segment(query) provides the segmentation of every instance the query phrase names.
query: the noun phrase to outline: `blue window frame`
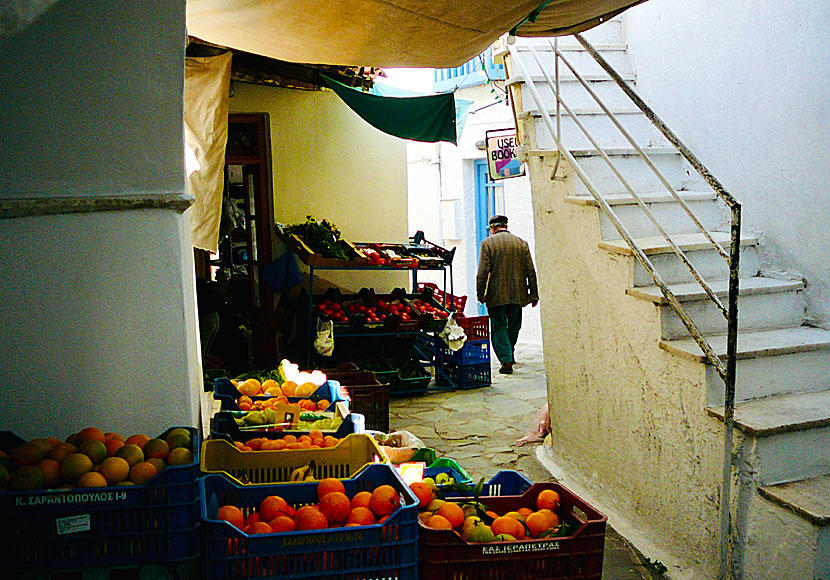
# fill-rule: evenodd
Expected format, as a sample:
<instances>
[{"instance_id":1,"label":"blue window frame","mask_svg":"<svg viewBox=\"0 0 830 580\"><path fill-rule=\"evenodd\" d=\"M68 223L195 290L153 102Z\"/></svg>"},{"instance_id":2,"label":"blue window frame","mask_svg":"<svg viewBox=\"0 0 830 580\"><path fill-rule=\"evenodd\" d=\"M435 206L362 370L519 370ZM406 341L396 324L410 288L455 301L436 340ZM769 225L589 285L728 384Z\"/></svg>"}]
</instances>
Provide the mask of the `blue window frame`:
<instances>
[{"instance_id":1,"label":"blue window frame","mask_svg":"<svg viewBox=\"0 0 830 580\"><path fill-rule=\"evenodd\" d=\"M434 69L433 92L447 92L459 88L484 84L489 80L506 80L504 65L494 63L492 55L492 48L488 48L484 53L459 67L447 69Z\"/></svg>"}]
</instances>

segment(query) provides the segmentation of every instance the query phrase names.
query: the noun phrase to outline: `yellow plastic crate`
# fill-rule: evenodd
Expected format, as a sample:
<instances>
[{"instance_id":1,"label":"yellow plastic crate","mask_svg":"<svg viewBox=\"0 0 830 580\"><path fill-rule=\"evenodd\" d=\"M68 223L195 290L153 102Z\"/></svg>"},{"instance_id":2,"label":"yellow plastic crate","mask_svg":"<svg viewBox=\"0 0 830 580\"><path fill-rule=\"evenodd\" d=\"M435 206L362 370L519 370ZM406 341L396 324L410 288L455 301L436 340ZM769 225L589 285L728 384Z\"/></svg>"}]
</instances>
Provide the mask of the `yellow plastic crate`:
<instances>
[{"instance_id":1,"label":"yellow plastic crate","mask_svg":"<svg viewBox=\"0 0 830 580\"><path fill-rule=\"evenodd\" d=\"M367 434L349 434L334 447L317 449L293 449L254 451L241 451L228 441L221 439L209 439L202 442L200 468L203 474L220 473L239 484L263 484L290 483L291 472L314 461L313 477L317 480L329 477L341 479L353 478L369 464L388 462L373 437Z\"/></svg>"}]
</instances>

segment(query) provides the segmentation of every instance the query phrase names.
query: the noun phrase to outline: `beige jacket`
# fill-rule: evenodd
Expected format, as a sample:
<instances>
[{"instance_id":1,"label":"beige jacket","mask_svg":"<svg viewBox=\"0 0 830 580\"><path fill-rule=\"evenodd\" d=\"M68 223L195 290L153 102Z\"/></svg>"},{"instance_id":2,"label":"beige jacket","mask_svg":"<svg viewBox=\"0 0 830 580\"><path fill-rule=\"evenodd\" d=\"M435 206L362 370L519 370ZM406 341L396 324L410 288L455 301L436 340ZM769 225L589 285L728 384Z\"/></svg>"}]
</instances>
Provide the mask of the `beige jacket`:
<instances>
[{"instance_id":1,"label":"beige jacket","mask_svg":"<svg viewBox=\"0 0 830 580\"><path fill-rule=\"evenodd\" d=\"M492 234L481 243L478 270L476 280L476 291L478 302L484 302L489 308L509 304L517 304L523 307L532 302L539 300L535 267L527 242L505 230L501 230Z\"/></svg>"}]
</instances>

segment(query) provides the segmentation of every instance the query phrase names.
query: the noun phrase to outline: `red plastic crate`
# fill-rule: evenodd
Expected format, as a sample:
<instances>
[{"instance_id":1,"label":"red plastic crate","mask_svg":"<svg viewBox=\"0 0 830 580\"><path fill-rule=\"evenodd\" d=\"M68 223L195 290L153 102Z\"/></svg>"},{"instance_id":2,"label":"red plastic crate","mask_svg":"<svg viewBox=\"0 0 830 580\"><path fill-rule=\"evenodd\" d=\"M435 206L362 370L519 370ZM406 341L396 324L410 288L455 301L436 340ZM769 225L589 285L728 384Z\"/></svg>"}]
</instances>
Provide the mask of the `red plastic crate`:
<instances>
[{"instance_id":1,"label":"red plastic crate","mask_svg":"<svg viewBox=\"0 0 830 580\"><path fill-rule=\"evenodd\" d=\"M453 580L459 578L496 578L503 580L601 580L607 517L598 511L560 484L552 482L536 483L521 495L480 497L480 501L499 514L525 507L535 508L536 497L543 489L553 489L559 493L562 503L557 512L562 521L573 519L578 526L571 535L513 542L468 543L453 531L428 528L419 522L419 578L433 580Z\"/></svg>"},{"instance_id":2,"label":"red plastic crate","mask_svg":"<svg viewBox=\"0 0 830 580\"><path fill-rule=\"evenodd\" d=\"M367 429L380 431L385 433L389 431L389 384L381 383L374 372L356 370L343 372L330 371L327 375L330 380L337 381L341 386L341 391L345 391L350 400L351 411L362 414L365 418L365 425Z\"/></svg>"},{"instance_id":3,"label":"red plastic crate","mask_svg":"<svg viewBox=\"0 0 830 580\"><path fill-rule=\"evenodd\" d=\"M462 317L455 320L464 331L468 340L477 340L488 339L490 335L489 330L489 316L485 315L486 316L470 317Z\"/></svg>"},{"instance_id":4,"label":"red plastic crate","mask_svg":"<svg viewBox=\"0 0 830 580\"><path fill-rule=\"evenodd\" d=\"M419 293L427 289L431 289L435 300L451 311L455 311L458 315L463 315L467 300L467 296L454 296L439 289L437 285L433 283L426 282L424 283L418 283L416 288Z\"/></svg>"}]
</instances>

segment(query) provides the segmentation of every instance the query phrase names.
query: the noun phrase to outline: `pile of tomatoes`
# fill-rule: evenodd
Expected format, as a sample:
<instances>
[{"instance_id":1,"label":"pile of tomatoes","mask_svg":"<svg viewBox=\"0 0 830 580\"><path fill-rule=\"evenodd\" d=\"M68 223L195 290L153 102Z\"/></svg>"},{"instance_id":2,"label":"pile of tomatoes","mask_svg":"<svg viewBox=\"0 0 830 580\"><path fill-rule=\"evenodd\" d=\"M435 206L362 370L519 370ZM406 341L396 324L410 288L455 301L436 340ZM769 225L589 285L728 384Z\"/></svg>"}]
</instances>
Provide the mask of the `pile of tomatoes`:
<instances>
[{"instance_id":1,"label":"pile of tomatoes","mask_svg":"<svg viewBox=\"0 0 830 580\"><path fill-rule=\"evenodd\" d=\"M341 305L336 301L328 299L324 299L314 307L317 313L330 319L335 322L348 322L349 318Z\"/></svg>"},{"instance_id":2,"label":"pile of tomatoes","mask_svg":"<svg viewBox=\"0 0 830 580\"><path fill-rule=\"evenodd\" d=\"M361 303L354 302L356 303L350 303L346 305L346 309L354 316L360 314L365 315L367 322L377 322L385 320L387 314L381 310L376 306L367 306Z\"/></svg>"},{"instance_id":3,"label":"pile of tomatoes","mask_svg":"<svg viewBox=\"0 0 830 580\"><path fill-rule=\"evenodd\" d=\"M436 319L447 319L449 316L449 312L426 301L419 299L413 299L411 302L413 306L419 310L423 314L431 314Z\"/></svg>"}]
</instances>

